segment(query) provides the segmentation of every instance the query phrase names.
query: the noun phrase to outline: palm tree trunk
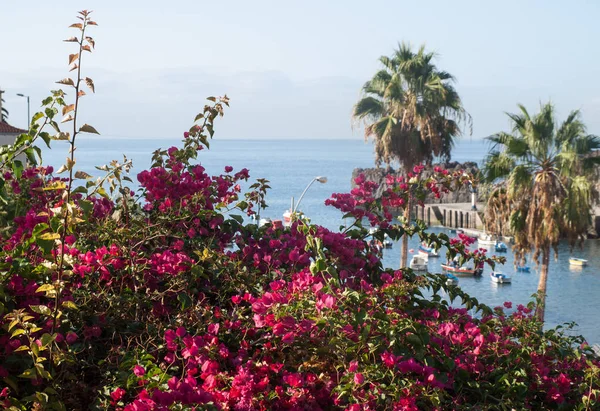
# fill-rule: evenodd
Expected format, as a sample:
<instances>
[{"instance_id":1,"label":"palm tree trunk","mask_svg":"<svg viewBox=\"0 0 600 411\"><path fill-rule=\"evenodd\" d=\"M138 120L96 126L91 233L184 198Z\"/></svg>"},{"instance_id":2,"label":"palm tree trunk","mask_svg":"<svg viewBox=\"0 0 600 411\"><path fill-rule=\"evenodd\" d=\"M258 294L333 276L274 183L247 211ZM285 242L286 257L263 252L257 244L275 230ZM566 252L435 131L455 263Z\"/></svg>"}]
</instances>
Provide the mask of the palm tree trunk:
<instances>
[{"instance_id":1,"label":"palm tree trunk","mask_svg":"<svg viewBox=\"0 0 600 411\"><path fill-rule=\"evenodd\" d=\"M542 253L542 261L539 281L537 290L539 298L539 303L536 309L536 315L539 321L544 322L547 280L549 264L550 254L550 249L545 249Z\"/></svg>"},{"instance_id":2,"label":"palm tree trunk","mask_svg":"<svg viewBox=\"0 0 600 411\"><path fill-rule=\"evenodd\" d=\"M401 258L400 263L400 268L404 268L407 267L408 247L408 235L404 234L402 238ZM409 193L406 205L404 212L404 218L408 226L410 223L412 200L410 193Z\"/></svg>"}]
</instances>

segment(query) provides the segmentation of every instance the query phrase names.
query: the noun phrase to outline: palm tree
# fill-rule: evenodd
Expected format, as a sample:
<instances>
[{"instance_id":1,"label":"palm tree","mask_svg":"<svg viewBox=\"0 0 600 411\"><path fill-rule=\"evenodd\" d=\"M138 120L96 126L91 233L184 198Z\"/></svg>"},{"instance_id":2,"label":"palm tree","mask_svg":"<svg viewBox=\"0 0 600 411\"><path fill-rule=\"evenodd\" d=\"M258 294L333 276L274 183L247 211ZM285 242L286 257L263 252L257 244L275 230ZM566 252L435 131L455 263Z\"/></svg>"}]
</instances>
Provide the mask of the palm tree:
<instances>
[{"instance_id":1,"label":"palm tree","mask_svg":"<svg viewBox=\"0 0 600 411\"><path fill-rule=\"evenodd\" d=\"M600 138L587 133L579 111L573 111L559 127L555 121L555 110L551 102L541 106L539 114L531 116L524 106L519 105L520 113L508 115L514 125L511 133L502 132L487 138L494 144L484 166L487 180L503 182L501 190L505 190L509 211L497 214L504 217L503 225L509 227L515 239L514 249L517 259L521 260L531 251L537 264L541 263L538 291L539 304L535 312L540 321L544 320L546 288L551 249L558 255L558 243L561 238L567 238L572 246L583 239L591 223L593 194L592 176L595 165L600 163L600 158L593 154L600 146ZM499 196L491 196L489 201L496 201Z\"/></svg>"},{"instance_id":2,"label":"palm tree","mask_svg":"<svg viewBox=\"0 0 600 411\"><path fill-rule=\"evenodd\" d=\"M391 57L383 56L379 59L383 67L363 86L361 99L355 105L352 116L355 121L364 123L366 140L373 139L375 148L375 160L378 167L385 162L388 166L397 161L407 173L416 165L426 163L430 164L435 156L445 161L449 160L455 138L461 134L460 124L466 122L470 124L470 117L463 107L461 100L453 86L454 78L447 72L438 70L433 63L434 53L427 53L422 45L415 53L408 44L402 43ZM401 267L406 267L408 244L408 238L404 235L402 248ZM410 222L411 200L410 195L404 213L405 221Z\"/></svg>"},{"instance_id":3,"label":"palm tree","mask_svg":"<svg viewBox=\"0 0 600 411\"><path fill-rule=\"evenodd\" d=\"M2 108L0 112L0 122L7 122L8 117L9 113L7 109L2 104ZM5 101L2 97L2 103L6 102ZM0 94L1 96L1 92Z\"/></svg>"}]
</instances>

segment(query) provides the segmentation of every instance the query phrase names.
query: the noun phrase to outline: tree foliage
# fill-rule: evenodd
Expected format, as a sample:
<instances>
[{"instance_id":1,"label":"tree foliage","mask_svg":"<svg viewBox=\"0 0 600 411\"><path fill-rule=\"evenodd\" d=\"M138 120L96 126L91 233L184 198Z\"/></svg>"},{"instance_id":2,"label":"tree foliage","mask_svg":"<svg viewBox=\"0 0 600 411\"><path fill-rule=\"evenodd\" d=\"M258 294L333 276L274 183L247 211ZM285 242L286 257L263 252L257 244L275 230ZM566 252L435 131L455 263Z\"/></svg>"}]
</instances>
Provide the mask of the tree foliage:
<instances>
[{"instance_id":1,"label":"tree foliage","mask_svg":"<svg viewBox=\"0 0 600 411\"><path fill-rule=\"evenodd\" d=\"M600 139L596 136L588 134L578 110L571 112L563 123L558 125L555 118L555 110L551 102L540 106L540 112L532 116L524 106L519 105L520 113L508 114L513 124L513 131L499 133L488 138L494 145L486 160L485 171L488 180L502 183L488 201L488 225L492 228L499 223L509 227L515 239L514 250L518 258L523 259L530 252L537 263L542 256L542 270L546 272L551 249L557 254L560 238L567 238L572 246L584 239L591 224L594 193L593 180L594 166L600 162L600 157L595 156L595 152L600 146ZM539 289L545 293L545 276L542 276Z\"/></svg>"},{"instance_id":2,"label":"tree foliage","mask_svg":"<svg viewBox=\"0 0 600 411\"><path fill-rule=\"evenodd\" d=\"M365 139L373 139L375 146L376 162L390 164L398 161L407 171L424 162L430 163L435 156L446 160L450 159L451 151L455 138L461 134L461 125L470 124L470 117L463 107L462 102L453 85L454 79L452 75L437 68L433 62L435 53L426 52L423 45L415 53L408 44L402 43L391 57L383 56L379 59L383 67L362 88L363 95L354 108L353 117L356 121L365 123Z\"/></svg>"}]
</instances>

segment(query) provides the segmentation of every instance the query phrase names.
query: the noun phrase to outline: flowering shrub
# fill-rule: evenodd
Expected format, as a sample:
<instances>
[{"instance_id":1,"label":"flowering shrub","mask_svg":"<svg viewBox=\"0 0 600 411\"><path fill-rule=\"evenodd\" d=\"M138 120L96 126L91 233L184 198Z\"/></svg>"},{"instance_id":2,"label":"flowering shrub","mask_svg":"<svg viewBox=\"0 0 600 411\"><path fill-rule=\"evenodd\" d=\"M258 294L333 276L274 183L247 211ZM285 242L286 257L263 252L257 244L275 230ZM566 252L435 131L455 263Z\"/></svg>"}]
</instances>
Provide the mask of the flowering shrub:
<instances>
[{"instance_id":1,"label":"flowering shrub","mask_svg":"<svg viewBox=\"0 0 600 411\"><path fill-rule=\"evenodd\" d=\"M89 124L78 128L73 117L73 133L40 134L60 108L65 116L78 108L66 104L59 90L45 103L49 109L33 120L30 134L2 151L3 160L9 167L2 176L1 209L3 246L0 255L0 402L5 410L46 409L181 410L186 409L289 410L554 409L596 409L600 391L599 361L581 338L565 336L559 329L542 332L540 323L530 314L535 305L489 309L437 275L417 276L409 270L387 270L366 241L365 221L379 228L378 236L417 235L437 248L446 247L451 258L474 259L477 264L495 264L481 250L469 251L470 238L428 234L422 225L394 221L393 211L403 207L409 192L417 199L455 188L469 178L439 170L425 180L418 166L406 180L390 179L382 200L373 198L374 185L360 178L350 194L335 194L326 202L356 220L349 229L338 233L299 219L289 227L246 224L241 213L252 215L263 204L268 182L259 179L243 194L239 184L250 179L248 170L226 167L223 175L211 176L195 160L214 133L213 124L228 104L228 98L212 99L185 134L181 147L155 151L151 168L138 174L138 196L125 185L130 161L101 167L107 174L96 181L74 170L75 160L72 154L62 170L70 176L58 178L51 167L23 167L14 157L25 150L34 164L38 159L30 149L37 138L66 139L73 148L79 132L96 132ZM81 64L79 55L95 44L84 32L93 23L85 10L75 28L81 31L78 54L70 63ZM81 78L62 80L80 95Z\"/></svg>"}]
</instances>

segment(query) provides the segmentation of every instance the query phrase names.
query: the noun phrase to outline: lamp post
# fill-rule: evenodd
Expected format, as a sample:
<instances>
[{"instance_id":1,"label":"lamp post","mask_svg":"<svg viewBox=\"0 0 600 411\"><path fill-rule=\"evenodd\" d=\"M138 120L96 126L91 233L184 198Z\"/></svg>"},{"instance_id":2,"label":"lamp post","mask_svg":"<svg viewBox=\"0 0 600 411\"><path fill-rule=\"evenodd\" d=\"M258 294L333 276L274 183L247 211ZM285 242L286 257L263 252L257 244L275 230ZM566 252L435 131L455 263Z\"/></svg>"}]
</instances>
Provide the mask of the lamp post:
<instances>
[{"instance_id":1,"label":"lamp post","mask_svg":"<svg viewBox=\"0 0 600 411\"><path fill-rule=\"evenodd\" d=\"M293 217L297 210L303 197L312 184L317 181L323 184L327 182L327 177L321 176L317 176L311 180L302 193L296 204L295 205L293 196L291 200L291 205L290 209L283 214L283 222L286 226L291 224Z\"/></svg>"},{"instance_id":2,"label":"lamp post","mask_svg":"<svg viewBox=\"0 0 600 411\"><path fill-rule=\"evenodd\" d=\"M477 211L476 200L477 188L473 187L473 185L469 183L471 195L471 210L476 211Z\"/></svg>"},{"instance_id":3,"label":"lamp post","mask_svg":"<svg viewBox=\"0 0 600 411\"><path fill-rule=\"evenodd\" d=\"M17 96L23 97L27 99L27 129L29 129L29 124L31 120L30 113L30 96L22 94L23 93L18 93Z\"/></svg>"},{"instance_id":4,"label":"lamp post","mask_svg":"<svg viewBox=\"0 0 600 411\"><path fill-rule=\"evenodd\" d=\"M315 181L319 181L318 182L323 184L327 182L327 177L323 176L318 176L314 178L313 178L309 184L306 187L292 210L292 213L295 213L297 211L301 201L307 191Z\"/></svg>"}]
</instances>

